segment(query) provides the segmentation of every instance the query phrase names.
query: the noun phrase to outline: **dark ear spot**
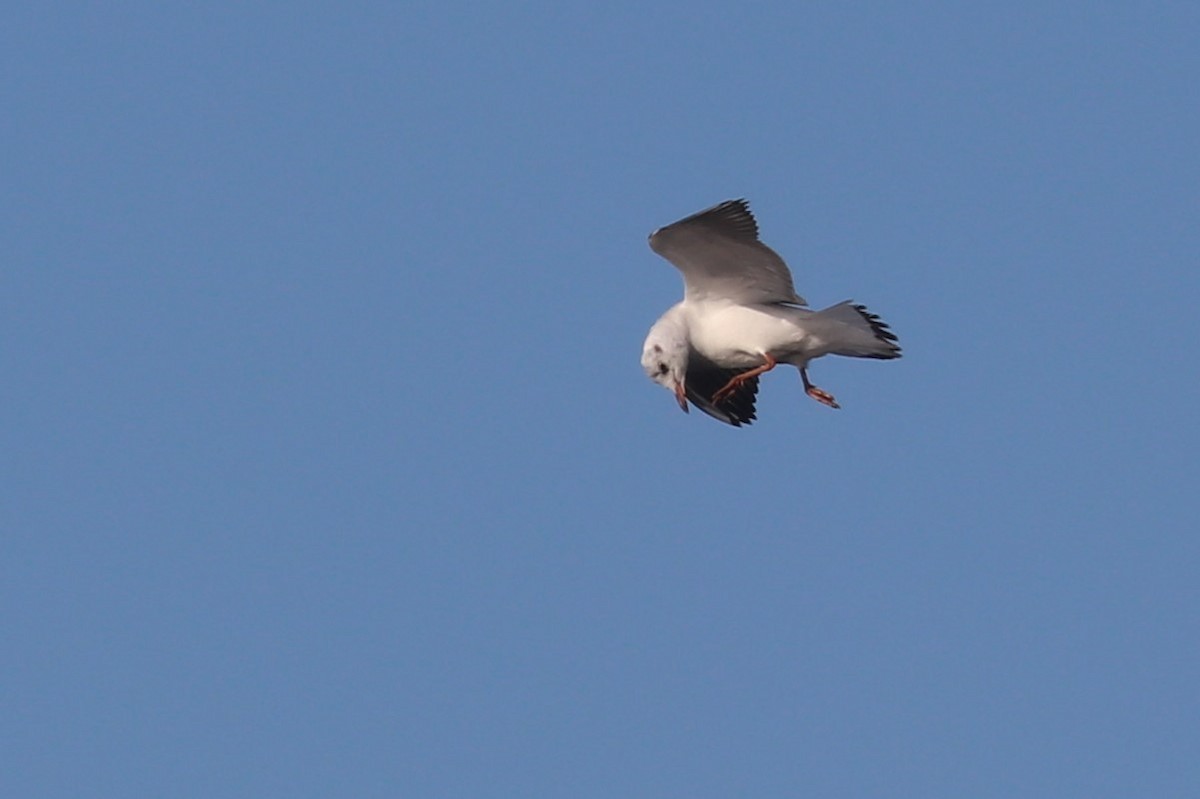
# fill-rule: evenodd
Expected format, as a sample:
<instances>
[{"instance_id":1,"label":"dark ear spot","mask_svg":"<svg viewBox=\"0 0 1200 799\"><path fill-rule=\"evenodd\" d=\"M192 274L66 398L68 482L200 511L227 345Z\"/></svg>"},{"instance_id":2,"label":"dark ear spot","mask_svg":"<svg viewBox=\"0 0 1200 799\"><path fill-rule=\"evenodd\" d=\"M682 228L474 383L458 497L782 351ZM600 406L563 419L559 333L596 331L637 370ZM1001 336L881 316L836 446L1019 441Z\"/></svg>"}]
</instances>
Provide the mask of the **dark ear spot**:
<instances>
[{"instance_id":1,"label":"dark ear spot","mask_svg":"<svg viewBox=\"0 0 1200 799\"><path fill-rule=\"evenodd\" d=\"M666 375L669 370L668 366L664 363L659 363L658 374L661 375Z\"/></svg>"}]
</instances>

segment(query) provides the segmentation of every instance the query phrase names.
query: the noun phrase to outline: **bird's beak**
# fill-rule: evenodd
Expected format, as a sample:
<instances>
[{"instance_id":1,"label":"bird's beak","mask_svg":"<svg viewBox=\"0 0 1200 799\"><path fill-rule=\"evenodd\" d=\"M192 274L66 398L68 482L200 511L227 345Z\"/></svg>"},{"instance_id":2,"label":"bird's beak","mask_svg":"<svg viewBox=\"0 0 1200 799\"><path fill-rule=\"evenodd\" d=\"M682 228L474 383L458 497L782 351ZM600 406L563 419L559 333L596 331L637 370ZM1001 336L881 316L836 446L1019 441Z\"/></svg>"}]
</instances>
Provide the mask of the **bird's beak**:
<instances>
[{"instance_id":1,"label":"bird's beak","mask_svg":"<svg viewBox=\"0 0 1200 799\"><path fill-rule=\"evenodd\" d=\"M689 408L684 385L682 381L675 382L674 395L681 410L688 414Z\"/></svg>"}]
</instances>

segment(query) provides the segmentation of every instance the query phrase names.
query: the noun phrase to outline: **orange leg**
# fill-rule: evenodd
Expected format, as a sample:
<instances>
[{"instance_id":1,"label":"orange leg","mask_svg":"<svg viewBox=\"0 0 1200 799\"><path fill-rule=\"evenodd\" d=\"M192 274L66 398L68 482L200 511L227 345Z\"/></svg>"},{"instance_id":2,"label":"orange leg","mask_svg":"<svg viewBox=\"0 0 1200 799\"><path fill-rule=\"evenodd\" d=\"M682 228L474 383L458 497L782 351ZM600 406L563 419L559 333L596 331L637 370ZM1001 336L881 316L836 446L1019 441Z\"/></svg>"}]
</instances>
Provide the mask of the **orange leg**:
<instances>
[{"instance_id":1,"label":"orange leg","mask_svg":"<svg viewBox=\"0 0 1200 799\"><path fill-rule=\"evenodd\" d=\"M821 403L838 410L840 406L832 395L820 388L815 386L810 382L805 368L801 368L800 372L806 392L809 396Z\"/></svg>"},{"instance_id":2,"label":"orange leg","mask_svg":"<svg viewBox=\"0 0 1200 799\"><path fill-rule=\"evenodd\" d=\"M746 381L773 369L778 363L770 354L763 353L764 364L737 375L730 379L727 384L714 393L711 400L714 405L720 403L730 396Z\"/></svg>"}]
</instances>

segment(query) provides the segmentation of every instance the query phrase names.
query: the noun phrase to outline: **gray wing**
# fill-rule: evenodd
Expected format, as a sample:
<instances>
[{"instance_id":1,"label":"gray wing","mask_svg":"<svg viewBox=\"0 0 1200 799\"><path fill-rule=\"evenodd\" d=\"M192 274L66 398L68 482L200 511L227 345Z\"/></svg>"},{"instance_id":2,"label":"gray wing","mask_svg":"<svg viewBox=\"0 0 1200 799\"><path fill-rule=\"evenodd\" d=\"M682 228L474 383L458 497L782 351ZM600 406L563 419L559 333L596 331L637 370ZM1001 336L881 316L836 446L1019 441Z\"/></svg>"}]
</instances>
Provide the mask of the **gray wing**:
<instances>
[{"instance_id":1,"label":"gray wing","mask_svg":"<svg viewBox=\"0 0 1200 799\"><path fill-rule=\"evenodd\" d=\"M758 376L747 380L731 395L718 404L712 402L711 397L731 379L743 370L721 368L692 350L685 379L686 394L689 401L705 413L721 421L736 427L751 424L756 418L755 404L758 387Z\"/></svg>"},{"instance_id":2,"label":"gray wing","mask_svg":"<svg viewBox=\"0 0 1200 799\"><path fill-rule=\"evenodd\" d=\"M686 295L690 298L722 298L741 304L780 303L807 304L795 291L790 271L781 257L759 240L757 224L745 199L727 201L657 230L649 238L650 247L680 270L684 277Z\"/></svg>"}]
</instances>

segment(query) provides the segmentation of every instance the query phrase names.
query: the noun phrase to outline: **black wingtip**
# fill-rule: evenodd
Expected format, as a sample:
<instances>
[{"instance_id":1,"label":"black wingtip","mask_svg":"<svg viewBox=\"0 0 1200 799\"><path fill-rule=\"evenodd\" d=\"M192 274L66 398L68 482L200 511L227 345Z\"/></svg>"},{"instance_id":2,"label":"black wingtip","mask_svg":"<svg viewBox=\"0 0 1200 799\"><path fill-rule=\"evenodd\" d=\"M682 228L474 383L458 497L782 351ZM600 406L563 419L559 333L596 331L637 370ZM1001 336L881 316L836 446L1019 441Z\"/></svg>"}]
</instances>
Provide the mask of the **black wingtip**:
<instances>
[{"instance_id":1,"label":"black wingtip","mask_svg":"<svg viewBox=\"0 0 1200 799\"><path fill-rule=\"evenodd\" d=\"M720 221L729 227L731 231L746 237L757 240L759 235L758 224L750 208L749 203L744 197L723 202L705 212L701 212L700 216L705 216Z\"/></svg>"},{"instance_id":2,"label":"black wingtip","mask_svg":"<svg viewBox=\"0 0 1200 799\"><path fill-rule=\"evenodd\" d=\"M719 403L713 403L711 397L733 377L738 374L738 370L720 370L704 371L698 370L689 372L688 383L688 397L697 408L717 420L735 427L748 426L756 420L756 400L759 384L757 376L743 382L734 392Z\"/></svg>"},{"instance_id":3,"label":"black wingtip","mask_svg":"<svg viewBox=\"0 0 1200 799\"><path fill-rule=\"evenodd\" d=\"M730 424L736 427L751 425L756 419L756 397L759 385L757 376L746 381L731 395L715 407L720 411L728 416Z\"/></svg>"}]
</instances>

